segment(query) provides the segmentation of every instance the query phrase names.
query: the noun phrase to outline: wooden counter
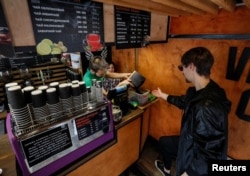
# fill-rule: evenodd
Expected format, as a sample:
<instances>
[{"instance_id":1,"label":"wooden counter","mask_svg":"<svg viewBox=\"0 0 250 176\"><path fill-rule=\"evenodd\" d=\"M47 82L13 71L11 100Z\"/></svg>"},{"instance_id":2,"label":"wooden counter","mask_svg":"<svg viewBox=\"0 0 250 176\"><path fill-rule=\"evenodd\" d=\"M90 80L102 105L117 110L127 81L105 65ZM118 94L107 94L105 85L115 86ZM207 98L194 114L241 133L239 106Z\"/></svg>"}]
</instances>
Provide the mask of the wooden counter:
<instances>
[{"instance_id":1,"label":"wooden counter","mask_svg":"<svg viewBox=\"0 0 250 176\"><path fill-rule=\"evenodd\" d=\"M73 169L71 172L67 172L73 168L70 168L59 175L77 176L87 175L103 176L118 175L121 173L131 165L138 159L140 154L141 136L141 124L144 110L139 109L135 109L137 110L132 110L129 114L123 117L121 122L114 127L117 131L117 142L113 145L108 148L104 151L89 160L78 167Z\"/></svg>"},{"instance_id":2,"label":"wooden counter","mask_svg":"<svg viewBox=\"0 0 250 176\"><path fill-rule=\"evenodd\" d=\"M131 110L128 115L123 116L121 122L115 124L116 136L116 140L108 143L102 146L93 152L67 167L62 169L62 171L59 171L55 174L58 175L81 176L84 172L84 175L94 175L96 176L101 175L103 176L118 175L125 170L137 160L139 159L142 150L148 134L151 112L149 106L158 101L158 99L148 103L143 106L139 106L136 110ZM16 176L15 158L14 154L9 142L7 135L2 135L0 138L0 144L1 148L0 153L0 166L4 171L4 176Z\"/></svg>"},{"instance_id":3,"label":"wooden counter","mask_svg":"<svg viewBox=\"0 0 250 176\"><path fill-rule=\"evenodd\" d=\"M3 170L3 176L16 176L15 163L15 156L11 146L9 142L8 137L5 133L4 135L0 135L0 168L4 169Z\"/></svg>"}]
</instances>

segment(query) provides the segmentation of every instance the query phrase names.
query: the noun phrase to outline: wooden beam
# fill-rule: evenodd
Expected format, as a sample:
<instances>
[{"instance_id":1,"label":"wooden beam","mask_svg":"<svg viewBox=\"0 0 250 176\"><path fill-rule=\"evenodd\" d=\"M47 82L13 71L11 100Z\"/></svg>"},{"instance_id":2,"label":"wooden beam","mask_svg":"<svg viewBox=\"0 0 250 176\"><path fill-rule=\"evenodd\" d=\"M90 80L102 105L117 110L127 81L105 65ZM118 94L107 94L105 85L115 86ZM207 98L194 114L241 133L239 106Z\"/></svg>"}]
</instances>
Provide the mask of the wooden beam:
<instances>
[{"instance_id":1,"label":"wooden beam","mask_svg":"<svg viewBox=\"0 0 250 176\"><path fill-rule=\"evenodd\" d=\"M120 1L126 2L130 4L132 4L139 7L146 7L150 9L151 10L155 10L166 11L173 14L182 15L189 15L191 14L182 10L178 9L165 5L157 3L155 3L150 0L122 0Z\"/></svg>"},{"instance_id":2,"label":"wooden beam","mask_svg":"<svg viewBox=\"0 0 250 176\"><path fill-rule=\"evenodd\" d=\"M233 12L235 8L236 4L236 0L209 0L211 1L219 6L220 6L224 9L228 11Z\"/></svg>"},{"instance_id":3,"label":"wooden beam","mask_svg":"<svg viewBox=\"0 0 250 176\"><path fill-rule=\"evenodd\" d=\"M129 4L121 1L115 0L94 0L92 1L99 2L105 4L115 5L118 6L122 6L124 7L137 9L146 11L150 11L150 12L159 14L169 16L179 16L175 14L174 14L164 11L165 12L161 11L151 10L148 8L142 7L138 7L134 5Z\"/></svg>"},{"instance_id":4,"label":"wooden beam","mask_svg":"<svg viewBox=\"0 0 250 176\"><path fill-rule=\"evenodd\" d=\"M195 7L204 11L205 11L209 13L216 14L217 16L219 9L219 7L210 1L206 0L179 0L185 3Z\"/></svg>"},{"instance_id":5,"label":"wooden beam","mask_svg":"<svg viewBox=\"0 0 250 176\"><path fill-rule=\"evenodd\" d=\"M178 0L151 0L151 1L159 3L165 5L181 10L192 13L197 14L204 14L204 11L201 10L189 5L182 2Z\"/></svg>"},{"instance_id":6,"label":"wooden beam","mask_svg":"<svg viewBox=\"0 0 250 176\"><path fill-rule=\"evenodd\" d=\"M191 14L184 11L183 11L167 6L162 5L157 3L154 3L149 0L111 0L93 0L93 1L109 4L120 6L137 9L147 11L154 13L170 16L188 15L190 15Z\"/></svg>"},{"instance_id":7,"label":"wooden beam","mask_svg":"<svg viewBox=\"0 0 250 176\"><path fill-rule=\"evenodd\" d=\"M243 0L244 3L246 7L250 8L250 0Z\"/></svg>"}]
</instances>

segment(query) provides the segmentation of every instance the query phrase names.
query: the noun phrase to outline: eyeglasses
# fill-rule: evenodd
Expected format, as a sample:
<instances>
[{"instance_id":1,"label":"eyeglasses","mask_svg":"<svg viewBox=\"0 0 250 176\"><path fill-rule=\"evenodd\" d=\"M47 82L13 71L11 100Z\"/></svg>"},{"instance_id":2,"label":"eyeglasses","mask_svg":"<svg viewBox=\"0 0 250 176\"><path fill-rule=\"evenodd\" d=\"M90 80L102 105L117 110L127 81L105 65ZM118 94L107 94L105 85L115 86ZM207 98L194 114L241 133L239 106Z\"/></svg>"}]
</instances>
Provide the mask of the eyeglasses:
<instances>
[{"instance_id":1,"label":"eyeglasses","mask_svg":"<svg viewBox=\"0 0 250 176\"><path fill-rule=\"evenodd\" d=\"M183 71L183 67L184 67L181 63L179 66L178 64L178 69L181 71Z\"/></svg>"}]
</instances>

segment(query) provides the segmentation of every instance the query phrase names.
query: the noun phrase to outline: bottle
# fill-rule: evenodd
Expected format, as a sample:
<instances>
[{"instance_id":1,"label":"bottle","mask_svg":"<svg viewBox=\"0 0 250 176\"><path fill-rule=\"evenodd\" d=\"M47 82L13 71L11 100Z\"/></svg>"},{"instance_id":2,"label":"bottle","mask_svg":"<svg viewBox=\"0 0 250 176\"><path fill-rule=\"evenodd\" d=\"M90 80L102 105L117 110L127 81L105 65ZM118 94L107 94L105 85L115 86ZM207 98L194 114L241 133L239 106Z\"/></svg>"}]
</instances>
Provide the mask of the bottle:
<instances>
[{"instance_id":1,"label":"bottle","mask_svg":"<svg viewBox=\"0 0 250 176\"><path fill-rule=\"evenodd\" d=\"M96 98L97 102L103 102L104 100L102 89L103 85L102 87L102 81L98 80L100 81L96 81L96 86L94 87L96 87L95 91L96 95Z\"/></svg>"},{"instance_id":2,"label":"bottle","mask_svg":"<svg viewBox=\"0 0 250 176\"><path fill-rule=\"evenodd\" d=\"M85 107L86 103L87 105L88 99L88 94L85 82L79 82L79 84L81 92L83 106Z\"/></svg>"},{"instance_id":3,"label":"bottle","mask_svg":"<svg viewBox=\"0 0 250 176\"><path fill-rule=\"evenodd\" d=\"M96 79L92 79L91 93L91 97L90 101L91 101L95 102L96 100L96 84L97 80Z\"/></svg>"}]
</instances>

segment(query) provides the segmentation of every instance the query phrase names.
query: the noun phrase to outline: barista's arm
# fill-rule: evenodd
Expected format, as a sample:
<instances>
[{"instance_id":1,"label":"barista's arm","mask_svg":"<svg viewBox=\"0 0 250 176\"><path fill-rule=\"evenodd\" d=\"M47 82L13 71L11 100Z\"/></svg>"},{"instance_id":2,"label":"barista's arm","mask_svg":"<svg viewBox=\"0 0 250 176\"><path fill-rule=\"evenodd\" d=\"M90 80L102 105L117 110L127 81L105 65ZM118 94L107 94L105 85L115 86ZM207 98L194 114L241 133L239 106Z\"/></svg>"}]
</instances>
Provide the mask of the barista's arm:
<instances>
[{"instance_id":1,"label":"barista's arm","mask_svg":"<svg viewBox=\"0 0 250 176\"><path fill-rule=\"evenodd\" d=\"M106 77L113 78L125 78L125 79L129 78L129 77L131 73L124 73L110 72L106 72Z\"/></svg>"}]
</instances>

